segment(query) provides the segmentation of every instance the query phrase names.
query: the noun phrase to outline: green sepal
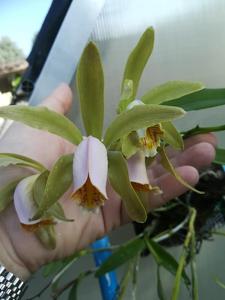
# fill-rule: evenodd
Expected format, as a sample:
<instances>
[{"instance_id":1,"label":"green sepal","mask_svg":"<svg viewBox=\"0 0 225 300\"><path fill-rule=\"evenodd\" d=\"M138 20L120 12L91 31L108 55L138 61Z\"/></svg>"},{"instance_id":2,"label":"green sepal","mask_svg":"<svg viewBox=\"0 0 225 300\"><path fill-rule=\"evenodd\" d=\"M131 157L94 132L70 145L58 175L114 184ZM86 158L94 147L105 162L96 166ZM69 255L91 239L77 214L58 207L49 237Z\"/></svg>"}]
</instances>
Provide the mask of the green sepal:
<instances>
[{"instance_id":1,"label":"green sepal","mask_svg":"<svg viewBox=\"0 0 225 300\"><path fill-rule=\"evenodd\" d=\"M183 150L184 148L184 144L183 139L181 135L176 128L171 122L162 122L161 124L164 131L163 139L166 143L170 145L174 148L179 150Z\"/></svg>"},{"instance_id":2,"label":"green sepal","mask_svg":"<svg viewBox=\"0 0 225 300\"><path fill-rule=\"evenodd\" d=\"M76 78L77 86L80 102L81 110L84 126L86 130L87 136L91 135L100 139L102 138L102 133L104 117L104 76L101 61L100 55L97 48L94 43L90 42L85 48L81 58L78 66Z\"/></svg>"},{"instance_id":3,"label":"green sepal","mask_svg":"<svg viewBox=\"0 0 225 300\"><path fill-rule=\"evenodd\" d=\"M146 64L152 52L154 44L154 31L152 27L150 27L145 31L139 40L137 44L130 54L127 61L124 72L121 88L121 93L123 92L124 84L124 83L126 79L134 81L133 82L133 90L132 97L129 98L130 102L134 100L136 96L139 84L140 79Z\"/></svg>"},{"instance_id":4,"label":"green sepal","mask_svg":"<svg viewBox=\"0 0 225 300\"><path fill-rule=\"evenodd\" d=\"M28 157L22 155L11 153L0 153L0 167L6 167L10 165L15 165L32 168L40 172L42 172L46 170L46 168L40 163Z\"/></svg>"},{"instance_id":5,"label":"green sepal","mask_svg":"<svg viewBox=\"0 0 225 300\"><path fill-rule=\"evenodd\" d=\"M36 107L26 106L20 105L22 106L10 106L0 107L0 117L17 121L34 128L46 131L59 136L63 138L76 145L82 141L82 135L80 131L68 118L45 107L40 107L42 106Z\"/></svg>"},{"instance_id":6,"label":"green sepal","mask_svg":"<svg viewBox=\"0 0 225 300\"><path fill-rule=\"evenodd\" d=\"M0 212L1 212L8 207L13 200L14 190L15 192L16 187L21 180L25 178L23 177L21 177L17 179L12 181L0 188Z\"/></svg>"},{"instance_id":7,"label":"green sepal","mask_svg":"<svg viewBox=\"0 0 225 300\"><path fill-rule=\"evenodd\" d=\"M203 194L205 193L196 189L190 185L178 174L173 166L169 160L165 151L164 147L159 147L158 149L159 155L160 153L161 158L160 162L163 167L172 175L176 178L176 180L189 189L199 194Z\"/></svg>"},{"instance_id":8,"label":"green sepal","mask_svg":"<svg viewBox=\"0 0 225 300\"><path fill-rule=\"evenodd\" d=\"M140 145L138 136L136 131L132 131L129 135L125 136L121 139L121 146L123 155L128 159L129 158L135 154L140 148Z\"/></svg>"},{"instance_id":9,"label":"green sepal","mask_svg":"<svg viewBox=\"0 0 225 300\"><path fill-rule=\"evenodd\" d=\"M148 92L143 96L141 98L142 102L146 104L160 104L164 102L172 100L191 94L195 92L203 89L204 87L201 83L197 82L177 81L170 81L161 85L154 87Z\"/></svg>"},{"instance_id":10,"label":"green sepal","mask_svg":"<svg viewBox=\"0 0 225 300\"><path fill-rule=\"evenodd\" d=\"M35 232L35 234L39 240L43 245L46 249L52 250L56 248L56 234L55 230L54 225L43 225L42 227L38 228Z\"/></svg>"},{"instance_id":11,"label":"green sepal","mask_svg":"<svg viewBox=\"0 0 225 300\"><path fill-rule=\"evenodd\" d=\"M118 115L112 122L107 129L105 133L104 140L104 144L108 147L113 143L122 137L127 135L131 132L139 129L153 126L161 122L170 121L183 116L186 112L184 110L177 107L172 108L168 106L156 105L140 105L135 107Z\"/></svg>"},{"instance_id":12,"label":"green sepal","mask_svg":"<svg viewBox=\"0 0 225 300\"><path fill-rule=\"evenodd\" d=\"M142 223L146 221L147 215L146 211L142 203L137 194L130 183L127 166L126 162L122 155L120 151L108 151L109 172L108 174L110 183L115 191L121 196L122 201L129 216L133 220L137 222Z\"/></svg>"},{"instance_id":13,"label":"green sepal","mask_svg":"<svg viewBox=\"0 0 225 300\"><path fill-rule=\"evenodd\" d=\"M43 214L47 212L63 195L69 188L72 183L73 176L72 172L73 154L67 154L69 155L64 155L59 158L56 162L49 174L46 184L43 197L42 198L39 204L39 207L37 212L33 218L31 219L34 220L40 218Z\"/></svg>"}]
</instances>

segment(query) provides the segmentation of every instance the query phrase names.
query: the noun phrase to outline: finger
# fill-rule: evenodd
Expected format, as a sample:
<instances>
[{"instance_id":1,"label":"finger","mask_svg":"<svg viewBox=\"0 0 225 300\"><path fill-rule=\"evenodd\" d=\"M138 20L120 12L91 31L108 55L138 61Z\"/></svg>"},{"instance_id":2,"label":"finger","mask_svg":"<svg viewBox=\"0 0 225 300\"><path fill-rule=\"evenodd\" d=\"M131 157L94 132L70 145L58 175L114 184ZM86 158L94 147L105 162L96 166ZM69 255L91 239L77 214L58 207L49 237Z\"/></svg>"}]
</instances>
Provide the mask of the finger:
<instances>
[{"instance_id":1,"label":"finger","mask_svg":"<svg viewBox=\"0 0 225 300\"><path fill-rule=\"evenodd\" d=\"M62 83L53 91L51 95L46 98L41 104L41 106L45 106L54 111L61 114L66 114L69 110L71 106L72 102L72 92L70 88L67 84L63 83Z\"/></svg>"},{"instance_id":2,"label":"finger","mask_svg":"<svg viewBox=\"0 0 225 300\"><path fill-rule=\"evenodd\" d=\"M164 174L156 180L155 179L154 185L159 186L162 192L162 194L152 194L149 199L149 210L151 210L161 206L165 204L170 200L175 199L173 198L178 197L187 191L189 189L177 181L175 177L170 174ZM195 167L189 166L181 166L183 167L176 168L176 170L181 177L188 183L192 186L196 185L199 179L199 174Z\"/></svg>"},{"instance_id":3,"label":"finger","mask_svg":"<svg viewBox=\"0 0 225 300\"><path fill-rule=\"evenodd\" d=\"M213 145L212 147L212 144L204 142L200 142L202 143L192 145L184 151L179 153L174 157L170 160L174 167L177 167L185 165L189 165L195 167L196 169L200 169L207 166L211 164L211 163L215 157L215 149ZM160 165L160 160L159 163L149 167L148 173L151 179L152 178L156 178L160 176L165 172L164 168Z\"/></svg>"},{"instance_id":4,"label":"finger","mask_svg":"<svg viewBox=\"0 0 225 300\"><path fill-rule=\"evenodd\" d=\"M214 147L218 146L217 145L217 139L214 133L208 133L206 134L199 134L188 138L184 140L184 148L185 150L197 144L204 142L211 144ZM166 149L167 154L169 158L171 158L175 156L179 153L182 152L172 148L171 146L168 146Z\"/></svg>"}]
</instances>

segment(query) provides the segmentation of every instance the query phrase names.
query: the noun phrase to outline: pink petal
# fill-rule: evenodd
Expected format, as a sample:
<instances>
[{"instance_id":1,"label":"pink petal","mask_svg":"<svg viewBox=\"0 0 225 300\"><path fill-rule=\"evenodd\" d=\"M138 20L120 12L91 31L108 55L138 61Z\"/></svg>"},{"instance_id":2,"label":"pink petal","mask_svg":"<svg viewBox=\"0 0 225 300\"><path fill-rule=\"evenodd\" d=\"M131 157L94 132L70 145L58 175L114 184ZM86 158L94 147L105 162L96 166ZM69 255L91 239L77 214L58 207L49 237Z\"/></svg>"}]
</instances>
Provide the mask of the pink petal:
<instances>
[{"instance_id":1,"label":"pink petal","mask_svg":"<svg viewBox=\"0 0 225 300\"><path fill-rule=\"evenodd\" d=\"M34 216L37 211L37 207L34 202L32 194L32 189L34 182L36 179L38 175L32 175L20 181L20 182L17 186L14 193L14 204L17 215L19 219L20 223L24 224L29 225L35 224L40 222L40 219L34 221L30 221L30 219Z\"/></svg>"},{"instance_id":2,"label":"pink petal","mask_svg":"<svg viewBox=\"0 0 225 300\"><path fill-rule=\"evenodd\" d=\"M94 137L90 136L89 138L88 136L89 142L89 152L88 163L89 175L91 183L98 189L103 196L107 199L106 188L107 179L108 165L107 151L104 145L101 141Z\"/></svg>"},{"instance_id":3,"label":"pink petal","mask_svg":"<svg viewBox=\"0 0 225 300\"><path fill-rule=\"evenodd\" d=\"M84 138L80 144L79 144L75 150L74 154L73 167L73 172L74 188L74 192L75 192L83 186L87 180L88 176L88 138Z\"/></svg>"},{"instance_id":4,"label":"pink petal","mask_svg":"<svg viewBox=\"0 0 225 300\"><path fill-rule=\"evenodd\" d=\"M129 178L131 182L139 183L145 185L145 184L149 184L149 181L146 168L145 161L145 156L143 152L139 151L137 153L127 160Z\"/></svg>"},{"instance_id":5,"label":"pink petal","mask_svg":"<svg viewBox=\"0 0 225 300\"><path fill-rule=\"evenodd\" d=\"M106 190L107 174L108 166L107 151L103 143L95 137L89 136L82 141L78 146L75 151L74 156L73 168L74 186L74 194L78 190L84 185L87 180L88 175L92 184L92 185L96 187L105 198L107 198Z\"/></svg>"}]
</instances>

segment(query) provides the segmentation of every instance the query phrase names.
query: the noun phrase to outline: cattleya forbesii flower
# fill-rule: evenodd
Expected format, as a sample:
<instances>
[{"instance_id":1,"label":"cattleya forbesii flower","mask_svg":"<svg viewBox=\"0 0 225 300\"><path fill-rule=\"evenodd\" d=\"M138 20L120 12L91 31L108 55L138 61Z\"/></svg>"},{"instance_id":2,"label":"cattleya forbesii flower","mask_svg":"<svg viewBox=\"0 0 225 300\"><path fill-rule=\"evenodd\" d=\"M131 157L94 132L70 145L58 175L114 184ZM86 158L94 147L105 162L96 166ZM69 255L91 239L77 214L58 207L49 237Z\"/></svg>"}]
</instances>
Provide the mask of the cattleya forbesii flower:
<instances>
[{"instance_id":1,"label":"cattleya forbesii flower","mask_svg":"<svg viewBox=\"0 0 225 300\"><path fill-rule=\"evenodd\" d=\"M146 158L154 158L158 151L162 158L162 164L168 170L181 182L189 187L176 173L165 153L162 142L170 144L176 148L182 148L183 144L182 138L170 121L183 116L185 112L182 108L168 105L158 105L163 102L175 99L191 93L202 88L201 84L186 82L169 82L150 91L139 100L135 100L140 78L146 63L153 49L154 33L153 28L148 28L143 35L129 57L125 69L122 84L122 92L117 115L103 134L104 112L104 76L99 52L93 43L89 43L85 49L79 63L76 75L77 86L83 123L86 132L84 137L76 125L65 117L43 107L13 106L0 108L0 116L20 122L32 127L44 130L57 135L76 145L74 153L63 155L56 161L51 170L46 169L43 165L29 158L9 153L0 154L0 166L5 166L11 164L34 169L37 173L18 182L9 183L5 190L10 190L7 195L7 199L2 209L6 208L11 198L13 198L16 211L21 224L27 229L35 229L41 241L46 245L55 246L54 225L57 221L72 221L67 219L59 201L66 191L73 185L72 198L76 203L89 211L95 211L104 204L107 198L106 185L108 181L114 190L119 194L130 218L138 222L145 222L147 216L146 211L138 192L157 190L150 185L146 169Z\"/></svg>"},{"instance_id":2,"label":"cattleya forbesii flower","mask_svg":"<svg viewBox=\"0 0 225 300\"><path fill-rule=\"evenodd\" d=\"M160 146L161 142L161 138L163 138L164 132L160 123L150 127L138 129L136 132L138 137L138 143L137 147L140 147L140 150L144 153L145 157L154 157L157 153L157 148ZM140 100L134 100L127 106L127 110L131 109L136 106L141 105L146 105ZM128 137L129 139L129 134Z\"/></svg>"},{"instance_id":3,"label":"cattleya forbesii flower","mask_svg":"<svg viewBox=\"0 0 225 300\"><path fill-rule=\"evenodd\" d=\"M90 136L83 139L76 149L74 154L73 169L74 191L72 197L79 204L89 210L92 210L97 208L104 204L104 203L107 198L106 189L108 166L107 151L103 143L95 137Z\"/></svg>"}]
</instances>

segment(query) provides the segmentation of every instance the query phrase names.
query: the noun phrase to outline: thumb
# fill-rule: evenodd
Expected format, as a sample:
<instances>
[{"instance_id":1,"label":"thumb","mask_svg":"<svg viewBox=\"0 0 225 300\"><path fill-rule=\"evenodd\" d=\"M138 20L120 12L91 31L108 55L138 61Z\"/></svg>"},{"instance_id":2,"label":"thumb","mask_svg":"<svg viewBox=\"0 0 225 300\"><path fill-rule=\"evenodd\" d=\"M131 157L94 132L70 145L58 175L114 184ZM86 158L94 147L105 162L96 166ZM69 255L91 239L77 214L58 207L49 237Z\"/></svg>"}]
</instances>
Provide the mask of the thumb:
<instances>
[{"instance_id":1,"label":"thumb","mask_svg":"<svg viewBox=\"0 0 225 300\"><path fill-rule=\"evenodd\" d=\"M52 94L45 99L40 105L43 106L47 107L52 110L58 113L62 114L66 114L69 110L71 108L72 102L72 92L70 88L67 84L63 83L61 83L52 93Z\"/></svg>"}]
</instances>

